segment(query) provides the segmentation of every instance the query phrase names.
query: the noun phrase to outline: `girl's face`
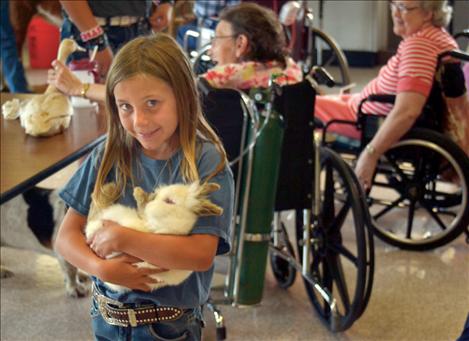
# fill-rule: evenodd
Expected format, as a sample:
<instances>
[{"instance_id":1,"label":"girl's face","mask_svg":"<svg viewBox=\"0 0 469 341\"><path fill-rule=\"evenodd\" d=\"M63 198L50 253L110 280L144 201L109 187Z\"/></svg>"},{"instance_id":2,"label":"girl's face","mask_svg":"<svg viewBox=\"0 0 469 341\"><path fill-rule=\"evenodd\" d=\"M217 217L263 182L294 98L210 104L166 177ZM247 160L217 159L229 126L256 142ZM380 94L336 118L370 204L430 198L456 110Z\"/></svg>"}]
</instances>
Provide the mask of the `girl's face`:
<instances>
[{"instance_id":1,"label":"girl's face","mask_svg":"<svg viewBox=\"0 0 469 341\"><path fill-rule=\"evenodd\" d=\"M144 154L153 159L168 159L179 146L179 139L177 130L178 126L178 118L176 100L172 88L165 82L160 79L147 75L140 74L120 82L114 87L114 94L119 115L120 121L126 131L138 141L142 147Z\"/></svg>"},{"instance_id":2,"label":"girl's face","mask_svg":"<svg viewBox=\"0 0 469 341\"><path fill-rule=\"evenodd\" d=\"M417 32L427 25L431 24L432 13L422 9L418 0L390 1L390 5L393 23L393 30L395 34L404 38L405 38Z\"/></svg>"}]
</instances>

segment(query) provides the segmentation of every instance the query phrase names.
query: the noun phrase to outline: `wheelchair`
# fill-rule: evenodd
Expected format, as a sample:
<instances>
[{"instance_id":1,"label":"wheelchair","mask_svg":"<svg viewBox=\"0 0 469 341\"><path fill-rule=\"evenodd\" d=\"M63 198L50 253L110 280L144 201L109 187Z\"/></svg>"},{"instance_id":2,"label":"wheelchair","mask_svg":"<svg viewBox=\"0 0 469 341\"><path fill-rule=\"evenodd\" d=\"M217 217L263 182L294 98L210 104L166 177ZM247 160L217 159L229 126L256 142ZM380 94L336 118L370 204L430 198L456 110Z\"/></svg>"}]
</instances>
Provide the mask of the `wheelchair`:
<instances>
[{"instance_id":1,"label":"wheelchair","mask_svg":"<svg viewBox=\"0 0 469 341\"><path fill-rule=\"evenodd\" d=\"M242 91L211 88L205 80L199 80L204 114L223 142L234 174L236 183L234 230L232 242L232 251L228 256L229 264L224 289L224 298L217 300L212 298L208 306L214 313L217 324L217 334L220 340L226 335L223 318L216 304L231 304L236 306L255 305L261 303L267 259L269 258L274 276L280 287L287 288L293 283L297 272L301 274L308 296L315 310L328 327L335 332L346 330L361 316L365 309L371 294L374 268L374 248L364 194L352 170L337 153L321 144L321 139L315 133L315 124L312 114L316 92L313 79L307 77L302 83L283 86L272 85L269 89L251 89L248 95ZM295 213L295 223L292 227L294 238L290 238L291 231L281 217L279 212L292 209Z\"/></svg>"},{"instance_id":2,"label":"wheelchair","mask_svg":"<svg viewBox=\"0 0 469 341\"><path fill-rule=\"evenodd\" d=\"M443 133L444 114L447 110L443 93L448 97L457 97L465 94L464 78L460 65L456 63L441 63L442 59L449 56L455 59L469 61L469 55L460 51L449 51L440 55L436 75L431 92L422 113L412 129L380 158L368 197L368 202L374 233L380 238L390 244L406 250L428 250L447 244L465 232L469 243L469 159L462 149L449 137ZM364 103L374 101L393 104L395 100L395 95L371 95L360 103L356 122L337 120L330 121L323 128L323 140L326 141L327 129L333 124L353 124L362 132L360 141L351 146L336 140L327 144L343 155L349 154L358 155L373 137L383 121L384 117L364 112L363 107Z\"/></svg>"}]
</instances>

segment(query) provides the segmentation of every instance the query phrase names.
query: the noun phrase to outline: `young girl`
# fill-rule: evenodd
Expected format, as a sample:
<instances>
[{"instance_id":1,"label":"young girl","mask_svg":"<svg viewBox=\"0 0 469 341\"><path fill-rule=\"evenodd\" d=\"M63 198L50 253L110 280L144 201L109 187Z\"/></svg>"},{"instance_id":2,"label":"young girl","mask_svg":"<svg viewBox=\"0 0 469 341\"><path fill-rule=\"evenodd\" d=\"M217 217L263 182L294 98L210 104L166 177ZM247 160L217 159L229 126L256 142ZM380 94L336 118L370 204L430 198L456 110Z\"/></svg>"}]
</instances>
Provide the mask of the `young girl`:
<instances>
[{"instance_id":1,"label":"young girl","mask_svg":"<svg viewBox=\"0 0 469 341\"><path fill-rule=\"evenodd\" d=\"M202 317L201 306L207 301L213 270L213 256L229 251L230 218L232 214L233 192L232 174L226 164L226 157L220 141L202 116L195 82L190 65L183 52L172 38L162 33L155 36L137 38L122 48L113 61L106 84L106 101L108 116L108 130L106 144L96 148L61 192L61 196L70 208L65 217L55 243L56 250L69 262L93 275L93 302L91 312L93 329L97 340L141 340L146 339L197 340L201 338ZM94 211L115 202L135 207L132 191L136 185L149 192L159 185L198 180L218 183L222 188L210 196L210 200L224 209L223 216L200 217L189 236L160 235L140 232L120 226L113 221L105 221L102 228L90 240L86 240L83 232L88 216ZM150 291L148 285L154 281L149 276L165 269L185 269L194 271L189 278L179 285ZM104 280L134 289L125 293L117 293L105 287ZM137 268L134 263L144 261L157 266L161 270ZM106 182L116 182L118 190L112 194L102 189ZM121 256L108 259L104 258L115 251L122 252ZM91 193L95 199L91 212Z\"/></svg>"}]
</instances>

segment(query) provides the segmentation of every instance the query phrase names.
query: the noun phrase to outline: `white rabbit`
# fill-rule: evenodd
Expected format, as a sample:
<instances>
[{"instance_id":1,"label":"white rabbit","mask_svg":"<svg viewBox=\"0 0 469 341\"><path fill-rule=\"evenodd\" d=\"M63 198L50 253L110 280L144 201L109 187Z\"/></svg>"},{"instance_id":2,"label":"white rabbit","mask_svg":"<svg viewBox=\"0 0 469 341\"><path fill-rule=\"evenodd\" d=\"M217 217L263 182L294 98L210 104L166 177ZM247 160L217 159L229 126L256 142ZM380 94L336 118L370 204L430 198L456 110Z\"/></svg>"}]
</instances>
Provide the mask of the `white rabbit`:
<instances>
[{"instance_id":1,"label":"white rabbit","mask_svg":"<svg viewBox=\"0 0 469 341\"><path fill-rule=\"evenodd\" d=\"M207 183L201 184L195 182L191 184L175 184L157 188L153 193L147 194L139 187L134 188L134 194L137 204L137 209L124 206L120 204L114 204L97 213L87 224L85 230L88 239L102 226L102 220L111 220L123 226L144 232L148 232L161 234L186 235L190 233L196 221L199 216L218 215L223 214L223 209L208 200L206 195L219 189L219 185L214 183ZM189 270L169 270L151 276L161 282L151 284L152 290L169 285L178 285L193 272ZM109 288L116 291L127 291L129 288L110 283L105 283ZM136 263L140 267L154 268L156 267L146 262ZM117 253L108 257L115 257ZM106 184L112 186L114 184Z\"/></svg>"}]
</instances>

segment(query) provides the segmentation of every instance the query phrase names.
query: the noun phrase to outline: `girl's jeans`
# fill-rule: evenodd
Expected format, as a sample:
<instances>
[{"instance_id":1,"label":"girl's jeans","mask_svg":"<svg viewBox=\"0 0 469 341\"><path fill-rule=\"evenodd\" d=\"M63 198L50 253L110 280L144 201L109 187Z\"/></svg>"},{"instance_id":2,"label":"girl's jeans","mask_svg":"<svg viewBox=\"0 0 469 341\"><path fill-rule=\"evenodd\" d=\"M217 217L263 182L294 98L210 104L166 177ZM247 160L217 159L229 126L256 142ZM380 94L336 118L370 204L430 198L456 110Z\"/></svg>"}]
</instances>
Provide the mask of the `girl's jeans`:
<instances>
[{"instance_id":1,"label":"girl's jeans","mask_svg":"<svg viewBox=\"0 0 469 341\"><path fill-rule=\"evenodd\" d=\"M152 324L143 325L136 327L121 327L108 324L102 317L99 311L97 302L93 299L90 313L91 317L93 330L96 340L101 341L123 341L158 340L162 341L173 340L184 340L196 341L201 340L201 333L203 325L202 313L201 308L187 310L180 318L174 321L166 322L160 322Z\"/></svg>"}]
</instances>

